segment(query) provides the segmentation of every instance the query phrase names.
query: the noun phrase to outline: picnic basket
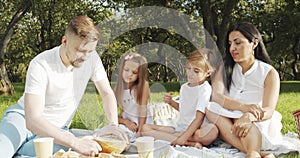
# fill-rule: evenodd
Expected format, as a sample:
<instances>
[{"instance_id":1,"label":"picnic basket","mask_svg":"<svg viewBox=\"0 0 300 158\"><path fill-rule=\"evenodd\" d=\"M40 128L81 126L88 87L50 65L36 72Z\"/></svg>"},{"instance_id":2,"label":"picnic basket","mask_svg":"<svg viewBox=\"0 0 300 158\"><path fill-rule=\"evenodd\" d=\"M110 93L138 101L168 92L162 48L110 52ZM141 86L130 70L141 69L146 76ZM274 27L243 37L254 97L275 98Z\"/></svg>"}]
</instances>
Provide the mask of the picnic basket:
<instances>
[{"instance_id":1,"label":"picnic basket","mask_svg":"<svg viewBox=\"0 0 300 158\"><path fill-rule=\"evenodd\" d=\"M300 138L300 109L293 111L292 114L294 117L296 125L298 132L298 138Z\"/></svg>"}]
</instances>

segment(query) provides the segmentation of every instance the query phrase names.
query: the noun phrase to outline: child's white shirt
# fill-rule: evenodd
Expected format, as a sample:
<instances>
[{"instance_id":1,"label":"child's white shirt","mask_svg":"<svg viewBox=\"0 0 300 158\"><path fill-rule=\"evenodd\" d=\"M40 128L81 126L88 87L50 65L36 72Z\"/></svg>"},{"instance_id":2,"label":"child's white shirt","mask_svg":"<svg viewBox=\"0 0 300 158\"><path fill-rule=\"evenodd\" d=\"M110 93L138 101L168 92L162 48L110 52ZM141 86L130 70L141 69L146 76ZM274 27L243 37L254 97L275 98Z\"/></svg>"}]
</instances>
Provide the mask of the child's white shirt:
<instances>
[{"instance_id":1,"label":"child's white shirt","mask_svg":"<svg viewBox=\"0 0 300 158\"><path fill-rule=\"evenodd\" d=\"M179 132L181 132L185 131L195 118L196 116L196 111L199 111L205 114L205 109L210 99L212 91L211 85L206 81L203 84L192 87L187 84L189 83L186 83L181 86L179 100L179 111L180 117L175 130Z\"/></svg>"}]
</instances>

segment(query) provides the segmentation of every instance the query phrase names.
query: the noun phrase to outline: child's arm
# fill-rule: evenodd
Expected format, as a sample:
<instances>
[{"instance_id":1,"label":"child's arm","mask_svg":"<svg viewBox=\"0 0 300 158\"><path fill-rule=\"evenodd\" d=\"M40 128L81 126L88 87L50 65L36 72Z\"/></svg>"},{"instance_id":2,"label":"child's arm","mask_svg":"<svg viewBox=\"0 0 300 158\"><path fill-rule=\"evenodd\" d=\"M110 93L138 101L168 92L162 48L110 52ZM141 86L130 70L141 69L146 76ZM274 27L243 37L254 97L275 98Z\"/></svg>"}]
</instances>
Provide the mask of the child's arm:
<instances>
[{"instance_id":1,"label":"child's arm","mask_svg":"<svg viewBox=\"0 0 300 158\"><path fill-rule=\"evenodd\" d=\"M168 104L174 108L178 111L179 109L179 103L178 103L173 100L172 99L173 94L171 91L169 94L165 94L164 97L164 102Z\"/></svg>"},{"instance_id":2,"label":"child's arm","mask_svg":"<svg viewBox=\"0 0 300 158\"><path fill-rule=\"evenodd\" d=\"M173 140L172 145L185 145L185 144L190 137L193 136L193 135L197 129L199 129L202 124L203 120L204 120L205 114L204 114L201 112L197 110L195 119L194 119L185 132L174 141Z\"/></svg>"},{"instance_id":3,"label":"child's arm","mask_svg":"<svg viewBox=\"0 0 300 158\"><path fill-rule=\"evenodd\" d=\"M137 127L136 123L133 122L127 119L125 119L119 116L118 119L119 124L123 124L124 125L129 129L134 132L137 131Z\"/></svg>"},{"instance_id":4,"label":"child's arm","mask_svg":"<svg viewBox=\"0 0 300 158\"><path fill-rule=\"evenodd\" d=\"M139 106L139 126L137 131L138 131L139 134L142 130L143 125L146 123L147 115L148 114L147 111L147 106L149 101L150 95L150 90L149 83L147 82L145 82L143 89L143 90L142 94L143 93L141 101L141 105L137 105Z\"/></svg>"}]
</instances>

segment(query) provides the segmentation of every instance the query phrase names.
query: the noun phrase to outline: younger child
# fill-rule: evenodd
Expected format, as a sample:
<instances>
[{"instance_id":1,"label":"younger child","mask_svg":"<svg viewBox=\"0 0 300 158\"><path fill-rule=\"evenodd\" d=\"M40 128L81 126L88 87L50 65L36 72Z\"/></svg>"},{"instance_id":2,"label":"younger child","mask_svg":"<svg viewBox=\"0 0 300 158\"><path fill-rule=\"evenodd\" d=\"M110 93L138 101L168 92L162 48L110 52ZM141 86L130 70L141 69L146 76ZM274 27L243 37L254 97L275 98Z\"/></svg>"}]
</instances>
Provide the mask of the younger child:
<instances>
[{"instance_id":1,"label":"younger child","mask_svg":"<svg viewBox=\"0 0 300 158\"><path fill-rule=\"evenodd\" d=\"M179 111L180 117L177 123L176 127L169 126L153 125L147 124L143 126L143 135L153 136L154 138L169 141L173 145L181 145L194 146L202 149L202 145L208 145L217 138L218 134L218 128L213 124L206 122L205 117L205 109L210 99L212 89L209 83L206 81L209 77L212 72L212 68L206 59L204 54L210 53L210 50L206 49L200 49L194 51L189 55L186 67L187 78L188 82L182 85L180 89L179 103L175 102L172 98L172 93L164 95L164 102L167 103Z\"/></svg>"},{"instance_id":2,"label":"younger child","mask_svg":"<svg viewBox=\"0 0 300 158\"><path fill-rule=\"evenodd\" d=\"M117 100L118 104L121 108L121 113L118 119L121 128L123 128L127 133L131 142L135 141L136 134L140 135L141 128L146 122L150 124L152 120L150 117L148 118L147 106L150 96L150 91L149 84L147 80L148 73L147 68L147 62L146 58L136 53L131 53L121 58L120 65L119 74L117 82L115 89L115 93Z\"/></svg>"}]
</instances>

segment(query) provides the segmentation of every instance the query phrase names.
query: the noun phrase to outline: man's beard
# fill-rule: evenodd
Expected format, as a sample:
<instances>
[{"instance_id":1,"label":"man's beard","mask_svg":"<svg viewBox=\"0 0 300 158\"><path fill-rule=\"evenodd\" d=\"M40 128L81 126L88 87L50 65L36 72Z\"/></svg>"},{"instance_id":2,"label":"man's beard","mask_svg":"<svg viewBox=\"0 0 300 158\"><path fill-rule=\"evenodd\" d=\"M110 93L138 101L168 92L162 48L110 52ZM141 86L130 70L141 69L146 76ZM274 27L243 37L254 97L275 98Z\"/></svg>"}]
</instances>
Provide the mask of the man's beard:
<instances>
[{"instance_id":1,"label":"man's beard","mask_svg":"<svg viewBox=\"0 0 300 158\"><path fill-rule=\"evenodd\" d=\"M85 60L80 58L78 59L77 59L74 61L72 61L70 62L73 67L77 68L81 67L81 66Z\"/></svg>"},{"instance_id":2,"label":"man's beard","mask_svg":"<svg viewBox=\"0 0 300 158\"><path fill-rule=\"evenodd\" d=\"M82 64L85 60L81 58L78 58L73 61L71 59L69 55L68 54L66 55L68 60L73 67L77 68L81 67Z\"/></svg>"}]
</instances>

